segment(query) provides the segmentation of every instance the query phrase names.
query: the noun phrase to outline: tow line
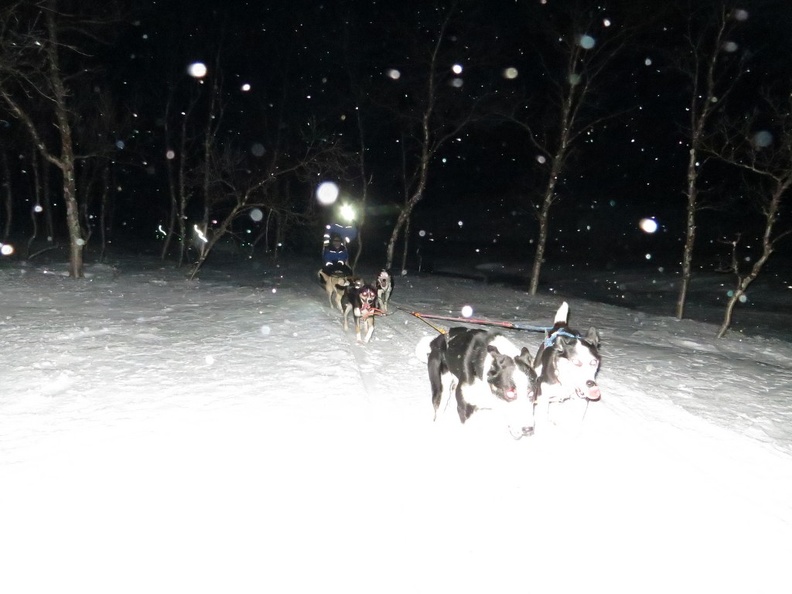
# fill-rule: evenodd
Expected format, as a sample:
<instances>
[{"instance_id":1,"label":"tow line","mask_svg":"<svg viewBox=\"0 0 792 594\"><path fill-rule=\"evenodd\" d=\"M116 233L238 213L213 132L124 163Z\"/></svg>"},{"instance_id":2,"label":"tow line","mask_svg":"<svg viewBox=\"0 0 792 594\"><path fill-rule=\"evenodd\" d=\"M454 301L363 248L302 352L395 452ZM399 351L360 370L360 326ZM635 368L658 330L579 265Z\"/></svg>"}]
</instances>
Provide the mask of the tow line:
<instances>
[{"instance_id":1,"label":"tow line","mask_svg":"<svg viewBox=\"0 0 792 594\"><path fill-rule=\"evenodd\" d=\"M517 330L543 333L547 334L554 328L551 326L539 326L524 324L517 322L500 321L481 318L458 317L424 313L413 311L395 304L391 303L394 307L416 318L425 323L440 333L445 335L446 331L431 323L429 320L438 320L463 323L479 325L485 325Z\"/></svg>"}]
</instances>

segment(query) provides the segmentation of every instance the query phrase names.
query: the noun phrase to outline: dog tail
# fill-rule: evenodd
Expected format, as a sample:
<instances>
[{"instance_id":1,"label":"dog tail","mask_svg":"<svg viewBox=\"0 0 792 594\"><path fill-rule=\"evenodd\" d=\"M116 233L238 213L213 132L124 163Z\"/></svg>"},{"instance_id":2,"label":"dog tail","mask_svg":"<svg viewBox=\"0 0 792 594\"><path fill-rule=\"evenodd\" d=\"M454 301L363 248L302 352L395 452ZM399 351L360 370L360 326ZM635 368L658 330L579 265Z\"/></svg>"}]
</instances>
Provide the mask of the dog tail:
<instances>
[{"instance_id":1,"label":"dog tail","mask_svg":"<svg viewBox=\"0 0 792 594\"><path fill-rule=\"evenodd\" d=\"M554 321L555 324L566 323L568 319L569 307L568 302L564 301L557 311Z\"/></svg>"},{"instance_id":2,"label":"dog tail","mask_svg":"<svg viewBox=\"0 0 792 594\"><path fill-rule=\"evenodd\" d=\"M426 336L421 338L416 346L415 351L415 356L421 363L426 364L428 361L431 350L431 342L437 337L433 336Z\"/></svg>"}]
</instances>

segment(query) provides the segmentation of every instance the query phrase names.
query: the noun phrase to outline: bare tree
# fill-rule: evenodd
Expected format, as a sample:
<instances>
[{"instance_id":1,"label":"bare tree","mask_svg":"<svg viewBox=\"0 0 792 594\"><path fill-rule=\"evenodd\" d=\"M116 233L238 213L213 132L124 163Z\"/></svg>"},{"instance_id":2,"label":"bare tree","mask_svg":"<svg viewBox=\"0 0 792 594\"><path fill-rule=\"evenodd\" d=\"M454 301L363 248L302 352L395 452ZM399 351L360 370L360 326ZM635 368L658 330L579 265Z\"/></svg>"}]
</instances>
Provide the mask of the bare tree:
<instances>
[{"instance_id":1,"label":"bare tree","mask_svg":"<svg viewBox=\"0 0 792 594\"><path fill-rule=\"evenodd\" d=\"M348 156L338 142L330 142L312 129L305 137L302 147L293 146L288 150L274 150L263 164L257 165L251 162L247 154L228 146L215 145L207 154L208 160L201 171L202 184L205 180L206 199L204 203L206 228L196 229L201 241L198 260L193 266L189 278L194 278L218 241L230 234L235 220L257 207L270 212L287 211L292 205L282 201L282 197L275 190L284 179L314 179L318 173L348 166ZM217 221L212 226L209 221Z\"/></svg>"},{"instance_id":2,"label":"bare tree","mask_svg":"<svg viewBox=\"0 0 792 594\"><path fill-rule=\"evenodd\" d=\"M197 233L205 237L209 229L213 198L210 189L212 178L221 179L222 173L216 168L220 162L231 166L235 160L229 157L230 148L222 146L224 139L220 134L226 103L224 94L220 50L213 50L214 56L212 64L205 75L187 77L186 85L181 64L172 66L168 75L168 92L163 101L163 140L165 147L162 156L167 174L169 197L165 228L160 230L164 240L161 252L162 260L167 257L174 238L178 239L177 265L181 266L187 261L189 248L197 245L199 261L205 259L206 243L200 240L196 243L191 240ZM198 222L193 224L193 232L188 227L189 221L197 219L194 210L199 210ZM211 47L217 42L206 42Z\"/></svg>"},{"instance_id":3,"label":"bare tree","mask_svg":"<svg viewBox=\"0 0 792 594\"><path fill-rule=\"evenodd\" d=\"M186 222L187 218L187 206L190 200L190 195L186 185L186 171L188 160L187 148L188 144L187 131L187 125L196 100L192 98L177 123L172 124L171 119L173 111L174 98L172 92L166 101L163 123L163 130L166 149L164 156L166 166L169 195L169 210L161 256L163 260L167 257L174 236L178 238L179 248L177 261L179 266L183 265L186 254L187 244Z\"/></svg>"},{"instance_id":4,"label":"bare tree","mask_svg":"<svg viewBox=\"0 0 792 594\"><path fill-rule=\"evenodd\" d=\"M66 207L66 223L69 239L69 276L76 278L83 278L83 254L85 239L80 220L76 167L77 155L75 149L73 126L76 115L72 109L72 100L81 75L88 71L84 65L90 57L89 52L111 21L86 14L60 12L58 0L19 0L4 9L0 19L4 24L0 31L0 97L13 115L23 123L42 156L61 172L63 197ZM49 145L43 127L54 127L57 132L57 141L54 146Z\"/></svg>"},{"instance_id":5,"label":"bare tree","mask_svg":"<svg viewBox=\"0 0 792 594\"><path fill-rule=\"evenodd\" d=\"M367 92L361 80L361 66L359 62L363 52L352 52L352 33L349 26L350 20L349 14L345 14L343 21L345 25L343 29L343 53L345 70L349 79L351 94L354 99L354 109L356 129L358 138L357 169L357 176L360 182L360 191L357 206L357 250L351 264L352 270L356 268L365 246L365 237L366 215L369 194L372 178L368 165L366 154L368 149L365 119L363 114L366 110Z\"/></svg>"},{"instance_id":6,"label":"bare tree","mask_svg":"<svg viewBox=\"0 0 792 594\"><path fill-rule=\"evenodd\" d=\"M111 190L115 176L116 164L136 166L139 161L122 156L129 150L128 144L122 140L132 128L131 119L123 115L124 111L106 87L96 84L91 95L75 97L72 108L80 114L80 126L74 129L75 146L79 148L80 154L76 156L77 185L81 193L80 206L81 223L86 245L94 233L98 231L100 248L100 260L104 260L109 240L108 233L112 230L113 198L114 194Z\"/></svg>"},{"instance_id":7,"label":"bare tree","mask_svg":"<svg viewBox=\"0 0 792 594\"><path fill-rule=\"evenodd\" d=\"M507 118L525 132L530 142L539 154L535 157L542 174L539 191L530 195L532 210L538 222L538 231L530 281L530 294L536 294L538 287L550 232L551 210L563 198L560 188L576 146L584 136L608 120L622 115L623 110L605 113L597 109L595 100L605 90L607 69L619 54L629 31L624 23L612 29L603 13L577 10L571 14L564 14L557 24L546 24L546 31L553 37L547 41L554 51L544 63L545 76L549 82L547 95L539 102L522 99Z\"/></svg>"},{"instance_id":8,"label":"bare tree","mask_svg":"<svg viewBox=\"0 0 792 594\"><path fill-rule=\"evenodd\" d=\"M461 78L456 78L452 70L454 60L449 53L451 47L457 47L457 60L464 50L471 53L471 48L462 44L458 35L451 35L449 29L459 15L455 4L443 12L435 11L442 17L435 28L427 27L418 40L427 42L414 50L420 64L398 72L398 78L405 79L408 92L400 85L398 103L396 110L401 123L402 153L404 157L404 195L402 204L388 242L386 256L386 268L392 268L396 245L402 235L406 236L410 218L415 207L425 196L432 160L447 142L460 134L461 130L471 123L480 104L480 100L473 97L463 98L459 93Z\"/></svg>"},{"instance_id":9,"label":"bare tree","mask_svg":"<svg viewBox=\"0 0 792 594\"><path fill-rule=\"evenodd\" d=\"M723 320L717 334L718 339L723 337L731 325L734 308L744 297L748 288L757 278L782 239L792 233L792 227L787 223L785 229L778 231L781 209L792 186L792 93L782 100L764 92L762 102L766 109L756 111L750 116L731 126L725 122L719 129L720 146L708 147L716 156L748 173L747 190L752 199L752 205L761 213L762 221L759 253L747 271L741 267L738 255L742 234L738 234L731 244L731 271L735 277L735 286L727 302Z\"/></svg>"},{"instance_id":10,"label":"bare tree","mask_svg":"<svg viewBox=\"0 0 792 594\"><path fill-rule=\"evenodd\" d=\"M31 258L43 251L56 248L53 215L53 208L50 189L49 176L52 166L43 158L35 147L31 147L29 160L32 172L31 191L34 197L34 205L30 212L32 231L27 243L25 258ZM39 230L39 216L44 218L44 229L46 236L46 243L44 249L33 252L33 245L37 238Z\"/></svg>"},{"instance_id":11,"label":"bare tree","mask_svg":"<svg viewBox=\"0 0 792 594\"><path fill-rule=\"evenodd\" d=\"M174 234L178 239L178 249L177 266L182 266L185 262L189 245L189 236L187 228L188 208L196 193L195 184L190 182L194 179L199 160L196 155L195 140L191 131L191 122L198 99L198 95L192 94L188 100L188 106L182 111L176 110L179 120L172 121L174 97L169 97L166 103L164 121L164 137L167 150L163 156L166 164L170 202L167 227L165 231L165 239L161 253L161 258L166 259Z\"/></svg>"},{"instance_id":12,"label":"bare tree","mask_svg":"<svg viewBox=\"0 0 792 594\"><path fill-rule=\"evenodd\" d=\"M714 15L704 14L704 24L696 22L700 14L691 12L688 19L687 43L678 65L679 69L689 82L688 127L689 148L686 172L685 197L685 239L683 251L680 290L677 298L675 314L678 319L683 319L687 295L692 276L693 260L697 229L696 216L702 205L699 177L705 153L703 149L707 136L712 130L716 115L727 97L734 89L743 70L743 60L730 36L734 29L740 23L739 13L721 4Z\"/></svg>"}]
</instances>

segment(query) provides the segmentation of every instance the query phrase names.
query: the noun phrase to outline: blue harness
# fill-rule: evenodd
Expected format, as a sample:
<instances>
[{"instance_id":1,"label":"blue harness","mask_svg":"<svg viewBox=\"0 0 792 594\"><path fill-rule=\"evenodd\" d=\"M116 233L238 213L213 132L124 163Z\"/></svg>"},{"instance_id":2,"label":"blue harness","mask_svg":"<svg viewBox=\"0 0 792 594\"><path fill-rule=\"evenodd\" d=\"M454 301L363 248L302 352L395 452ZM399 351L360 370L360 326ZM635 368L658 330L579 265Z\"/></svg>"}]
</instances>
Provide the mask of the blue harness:
<instances>
[{"instance_id":1,"label":"blue harness","mask_svg":"<svg viewBox=\"0 0 792 594\"><path fill-rule=\"evenodd\" d=\"M544 343L544 348L551 348L554 344L558 336L562 336L568 338L583 340L585 340L582 336L568 332L562 328L550 334L545 338Z\"/></svg>"}]
</instances>

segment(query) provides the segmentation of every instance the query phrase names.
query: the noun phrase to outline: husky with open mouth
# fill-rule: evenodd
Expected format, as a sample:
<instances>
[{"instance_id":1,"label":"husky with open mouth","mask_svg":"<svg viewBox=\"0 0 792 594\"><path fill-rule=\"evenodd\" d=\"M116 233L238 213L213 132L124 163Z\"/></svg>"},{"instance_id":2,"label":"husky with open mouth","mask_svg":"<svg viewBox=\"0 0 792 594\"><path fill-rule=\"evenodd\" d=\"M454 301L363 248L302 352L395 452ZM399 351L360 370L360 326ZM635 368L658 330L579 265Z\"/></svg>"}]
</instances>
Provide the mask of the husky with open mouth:
<instances>
[{"instance_id":1,"label":"husky with open mouth","mask_svg":"<svg viewBox=\"0 0 792 594\"><path fill-rule=\"evenodd\" d=\"M378 275L375 283L377 292L377 307L384 314L388 314L388 307L393 287L393 282L392 275L387 270L383 269Z\"/></svg>"},{"instance_id":2,"label":"husky with open mouth","mask_svg":"<svg viewBox=\"0 0 792 594\"><path fill-rule=\"evenodd\" d=\"M456 399L457 411L461 422L465 423L477 410L490 409L502 415L510 433L517 440L534 432L534 406L536 378L528 348L519 348L499 333L461 327L455 327L428 342L428 353L419 353L421 359L425 354L436 420L438 409L445 409L445 404L452 396ZM444 380L451 386L444 391ZM419 344L419 349L425 350L425 344Z\"/></svg>"},{"instance_id":3,"label":"husky with open mouth","mask_svg":"<svg viewBox=\"0 0 792 594\"><path fill-rule=\"evenodd\" d=\"M538 351L534 361L534 368L538 377L537 415L551 423L559 423L564 411L569 412L573 407L583 411L575 414L585 414L588 402L601 400L601 392L596 380L601 361L599 350L600 339L598 331L592 326L584 335L570 328L567 322L569 311L569 305L565 301L557 311L552 329L548 333Z\"/></svg>"},{"instance_id":4,"label":"husky with open mouth","mask_svg":"<svg viewBox=\"0 0 792 594\"><path fill-rule=\"evenodd\" d=\"M374 331L374 319L377 313L377 294L375 288L368 284L352 284L346 287L341 298L341 306L344 330L348 330L349 324L349 314L353 316L357 343L369 343Z\"/></svg>"}]
</instances>

